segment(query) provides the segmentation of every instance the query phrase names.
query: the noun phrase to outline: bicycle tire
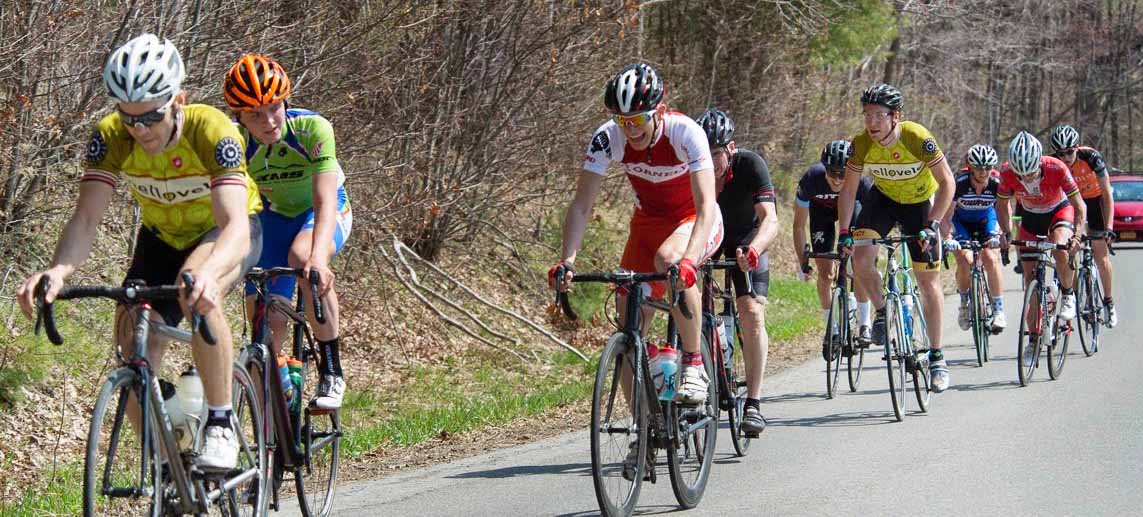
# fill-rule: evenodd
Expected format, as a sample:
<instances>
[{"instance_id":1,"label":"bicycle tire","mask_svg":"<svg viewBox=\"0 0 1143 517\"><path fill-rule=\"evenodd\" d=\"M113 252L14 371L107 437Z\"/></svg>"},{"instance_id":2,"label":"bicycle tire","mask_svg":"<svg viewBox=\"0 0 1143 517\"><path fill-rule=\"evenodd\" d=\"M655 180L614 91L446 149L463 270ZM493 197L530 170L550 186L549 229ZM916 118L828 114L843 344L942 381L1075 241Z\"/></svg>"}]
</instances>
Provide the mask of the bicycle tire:
<instances>
[{"instance_id":1,"label":"bicycle tire","mask_svg":"<svg viewBox=\"0 0 1143 517\"><path fill-rule=\"evenodd\" d=\"M301 362L302 382L298 396L303 403L295 423L295 442L304 459L301 464L294 466L294 476L299 505L304 517L326 517L332 510L340 462L341 427L338 410L321 410L303 401L312 401L321 377L318 352L306 346L296 329L294 348L299 353L295 355Z\"/></svg>"},{"instance_id":2,"label":"bicycle tire","mask_svg":"<svg viewBox=\"0 0 1143 517\"><path fill-rule=\"evenodd\" d=\"M646 469L655 467L647 465L648 429L648 415L643 406L650 400L643 383L632 383L630 398L623 393L621 376L632 372L635 349L629 345L627 336L621 333L611 335L600 356L593 389L590 436L593 485L601 513L606 516L630 516L638 500ZM633 434L636 451L635 470L625 475L625 462ZM620 417L619 425L611 425L612 416ZM610 432L614 429L624 429L626 434ZM615 455L618 459L603 456L608 453ZM619 498L611 497L612 493L618 494ZM622 435L618 442L613 439Z\"/></svg>"},{"instance_id":3,"label":"bicycle tire","mask_svg":"<svg viewBox=\"0 0 1143 517\"><path fill-rule=\"evenodd\" d=\"M823 348L828 346L831 352L830 360L826 362L826 377L827 399L833 399L836 395L838 382L840 375L845 338L844 333L845 317L841 316L844 312L845 300L841 299L846 295L836 290L828 313L823 341Z\"/></svg>"},{"instance_id":4,"label":"bicycle tire","mask_svg":"<svg viewBox=\"0 0 1143 517\"><path fill-rule=\"evenodd\" d=\"M744 414L747 392L745 357L742 348L740 325L737 314L735 314L735 327L738 338L727 345L733 350L732 355L731 367L726 373L728 384L733 402L728 411L728 420L730 424L732 441L736 453L740 458L745 456L754 438L749 437L741 429L741 421Z\"/></svg>"},{"instance_id":5,"label":"bicycle tire","mask_svg":"<svg viewBox=\"0 0 1143 517\"><path fill-rule=\"evenodd\" d=\"M111 373L102 385L92 413L86 446L83 486L83 514L88 517L116 514L138 514L149 505L148 513L156 517L164 514L160 469L160 453L153 446L144 451L131 424L126 417L126 407L129 399L128 394L138 386L138 375L130 368L119 368ZM131 481L115 488L134 486L153 489L149 502L132 497L103 497L103 474ZM148 471L149 479L139 481L139 462L146 455L152 467ZM108 433L103 432L103 419L108 416L108 408L113 408L111 427ZM117 464L108 465L99 461L114 457ZM104 443L109 448L103 449Z\"/></svg>"},{"instance_id":6,"label":"bicycle tire","mask_svg":"<svg viewBox=\"0 0 1143 517\"><path fill-rule=\"evenodd\" d=\"M676 419L666 421L670 424L678 427L675 438L667 449L667 457L672 489L680 506L687 509L696 507L703 497L713 462L718 429L717 410L717 393L715 383L708 383L706 402L695 409L674 403ZM714 374L714 366L709 344L706 339L701 339L700 348L708 378L712 378ZM687 427L698 426L693 433L684 432ZM706 422L702 424L704 417Z\"/></svg>"},{"instance_id":7,"label":"bicycle tire","mask_svg":"<svg viewBox=\"0 0 1143 517\"><path fill-rule=\"evenodd\" d=\"M914 290L914 307L912 311L913 325L912 323L913 340L908 346L913 365L912 380L914 393L921 413L927 413L929 409L931 400L931 377L928 353L920 350L928 350L931 346L927 331L927 322L924 318L923 306L918 292ZM913 345L918 339L924 345L919 348Z\"/></svg>"},{"instance_id":8,"label":"bicycle tire","mask_svg":"<svg viewBox=\"0 0 1143 517\"><path fill-rule=\"evenodd\" d=\"M856 392L860 386L865 354L868 344L864 344L858 346L855 329L858 329L857 315L857 311L856 307L850 307L849 327L847 333L847 341L853 352L848 358L847 363L847 374L850 392Z\"/></svg>"},{"instance_id":9,"label":"bicycle tire","mask_svg":"<svg viewBox=\"0 0 1143 517\"><path fill-rule=\"evenodd\" d=\"M1049 377L1053 380L1057 380L1062 374L1066 361L1072 322L1068 321L1059 321L1058 316L1060 304L1058 300L1053 313L1046 316L1052 332L1047 347L1047 358Z\"/></svg>"},{"instance_id":10,"label":"bicycle tire","mask_svg":"<svg viewBox=\"0 0 1143 517\"><path fill-rule=\"evenodd\" d=\"M257 379L255 386L260 382L263 386L261 408L263 420L265 424L262 429L264 434L263 438L267 452L263 474L266 478L266 491L269 509L279 510L279 491L284 479L284 451L277 444L276 420L281 417L275 417L274 405L271 399L270 387L266 385L263 370L266 359L262 355L254 356L254 347L248 346L242 352L240 359L252 381ZM268 350L262 344L256 349L264 353Z\"/></svg>"},{"instance_id":11,"label":"bicycle tire","mask_svg":"<svg viewBox=\"0 0 1143 517\"><path fill-rule=\"evenodd\" d=\"M886 348L884 357L889 381L889 392L895 417L898 422L903 421L905 413L904 401L905 379L905 371L902 352L900 347L904 338L900 301L895 295L886 298L886 328L885 341L882 345Z\"/></svg>"},{"instance_id":12,"label":"bicycle tire","mask_svg":"<svg viewBox=\"0 0 1143 517\"><path fill-rule=\"evenodd\" d=\"M243 364L236 362L233 366L232 401L233 415L232 424L239 446L237 467L231 471L237 475L228 475L226 481L252 470L256 472L247 482L236 485L225 492L211 507L211 513L228 517L237 517L242 516L259 517L268 514L267 473L267 454L261 405L255 385Z\"/></svg>"},{"instance_id":13,"label":"bicycle tire","mask_svg":"<svg viewBox=\"0 0 1143 517\"><path fill-rule=\"evenodd\" d=\"M984 329L984 321L983 309L981 305L981 279L979 274L974 270L972 274L970 290L970 300L971 326L977 360L977 366L981 367L985 364L986 333ZM990 333L991 329L987 331Z\"/></svg>"},{"instance_id":14,"label":"bicycle tire","mask_svg":"<svg viewBox=\"0 0 1143 517\"><path fill-rule=\"evenodd\" d=\"M991 325L991 322L994 311L991 296L991 289L987 274L981 275L982 282L980 294L982 300L986 300L983 305L989 309L985 313L989 322L989 326L984 334L983 347L983 358L985 363L990 361L990 344L991 337L995 332Z\"/></svg>"},{"instance_id":15,"label":"bicycle tire","mask_svg":"<svg viewBox=\"0 0 1143 517\"><path fill-rule=\"evenodd\" d=\"M1031 380L1038 362L1040 338L1041 333L1039 329L1032 333L1028 326L1029 312L1034 303L1038 308L1038 313L1043 312L1040 295L1041 288L1038 280L1033 279L1028 285L1025 291L1025 296L1020 316L1018 341L1017 346L1017 364L1019 382L1021 387L1027 386ZM1029 353L1026 349L1034 338L1037 346ZM1041 314L1036 314L1035 320L1038 328L1041 324ZM1025 361L1025 357L1028 353L1032 354L1029 361Z\"/></svg>"}]
</instances>

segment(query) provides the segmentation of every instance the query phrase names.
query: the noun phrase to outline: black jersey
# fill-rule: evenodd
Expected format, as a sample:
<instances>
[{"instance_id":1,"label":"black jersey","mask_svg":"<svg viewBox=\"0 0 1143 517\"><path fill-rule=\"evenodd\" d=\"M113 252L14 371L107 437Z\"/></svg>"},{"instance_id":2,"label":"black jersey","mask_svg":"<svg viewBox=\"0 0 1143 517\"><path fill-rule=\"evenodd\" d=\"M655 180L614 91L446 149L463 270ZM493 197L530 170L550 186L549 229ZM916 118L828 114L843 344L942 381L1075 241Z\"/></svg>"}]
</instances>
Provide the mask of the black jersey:
<instances>
[{"instance_id":1,"label":"black jersey","mask_svg":"<svg viewBox=\"0 0 1143 517\"><path fill-rule=\"evenodd\" d=\"M731 158L729 176L717 199L722 214L725 231L723 249L733 249L740 246L748 245L753 238L761 224L755 209L755 203L775 202L775 193L766 162L762 157L751 151L739 150Z\"/></svg>"},{"instance_id":2,"label":"black jersey","mask_svg":"<svg viewBox=\"0 0 1143 517\"><path fill-rule=\"evenodd\" d=\"M827 172L825 166L817 162L807 170L799 181L796 197L796 202L800 207L809 208L811 219L834 222L838 217L837 211L839 192L835 192L830 188L826 176ZM872 186L872 179L862 175L855 198L856 202L863 200Z\"/></svg>"}]
</instances>

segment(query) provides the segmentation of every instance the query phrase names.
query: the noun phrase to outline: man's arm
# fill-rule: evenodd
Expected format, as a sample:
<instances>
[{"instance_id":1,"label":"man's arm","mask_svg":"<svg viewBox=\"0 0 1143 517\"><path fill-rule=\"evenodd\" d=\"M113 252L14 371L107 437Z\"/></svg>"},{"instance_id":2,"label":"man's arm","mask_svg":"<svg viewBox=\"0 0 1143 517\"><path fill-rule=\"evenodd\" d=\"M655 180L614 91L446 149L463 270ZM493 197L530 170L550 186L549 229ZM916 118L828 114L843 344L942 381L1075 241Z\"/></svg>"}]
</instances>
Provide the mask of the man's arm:
<instances>
[{"instance_id":1,"label":"man's arm","mask_svg":"<svg viewBox=\"0 0 1143 517\"><path fill-rule=\"evenodd\" d=\"M1114 201L1112 193L1113 188L1110 181L1109 176L1105 175L1099 178L1102 194L1101 199L1101 206L1105 220L1105 228L1109 231L1113 231L1114 217Z\"/></svg>"},{"instance_id":2,"label":"man's arm","mask_svg":"<svg viewBox=\"0 0 1143 517\"><path fill-rule=\"evenodd\" d=\"M1078 236L1086 235L1087 231L1086 222L1086 205L1083 200L1078 191L1072 195L1067 197L1074 210L1074 219L1073 223L1075 227L1075 235Z\"/></svg>"},{"instance_id":3,"label":"man's arm","mask_svg":"<svg viewBox=\"0 0 1143 517\"><path fill-rule=\"evenodd\" d=\"M337 214L339 182L338 174L334 172L314 175L312 180L313 190L314 225L311 243L310 255L307 261L306 268L316 268L321 275L319 294L324 295L332 285L333 275L328 266L334 251L334 236Z\"/></svg>"},{"instance_id":4,"label":"man's arm","mask_svg":"<svg viewBox=\"0 0 1143 517\"><path fill-rule=\"evenodd\" d=\"M703 169L691 174L691 189L696 211L696 221L685 252L682 258L689 259L697 265L701 258L713 227L717 205L715 198L714 174L713 169Z\"/></svg>"},{"instance_id":5,"label":"man's arm","mask_svg":"<svg viewBox=\"0 0 1143 517\"><path fill-rule=\"evenodd\" d=\"M578 176L575 196L566 213L563 228L563 235L561 251L561 257L563 261L572 265L581 246L586 226L601 188L604 176L581 169Z\"/></svg>"},{"instance_id":6,"label":"man's arm","mask_svg":"<svg viewBox=\"0 0 1143 517\"><path fill-rule=\"evenodd\" d=\"M934 177L938 185L937 195L934 201L930 214L930 218L939 220L943 219L946 213L950 210L954 193L956 188L955 181L946 158L931 169Z\"/></svg>"},{"instance_id":7,"label":"man's arm","mask_svg":"<svg viewBox=\"0 0 1143 517\"><path fill-rule=\"evenodd\" d=\"M852 224L851 218L854 210L856 194L863 174L863 170L854 170L847 165L844 182L842 188L838 195L838 220L839 224L838 228L839 232L846 231Z\"/></svg>"},{"instance_id":8,"label":"man's arm","mask_svg":"<svg viewBox=\"0 0 1143 517\"><path fill-rule=\"evenodd\" d=\"M806 228L808 223L809 213L808 208L795 204L792 230L794 245L794 251L796 255L796 260L799 265L802 261L802 254L806 244Z\"/></svg>"},{"instance_id":9,"label":"man's arm","mask_svg":"<svg viewBox=\"0 0 1143 517\"><path fill-rule=\"evenodd\" d=\"M759 254L764 253L777 235L779 223L777 216L775 203L771 201L767 201L754 204L755 211L760 221L760 226L750 244Z\"/></svg>"}]
</instances>

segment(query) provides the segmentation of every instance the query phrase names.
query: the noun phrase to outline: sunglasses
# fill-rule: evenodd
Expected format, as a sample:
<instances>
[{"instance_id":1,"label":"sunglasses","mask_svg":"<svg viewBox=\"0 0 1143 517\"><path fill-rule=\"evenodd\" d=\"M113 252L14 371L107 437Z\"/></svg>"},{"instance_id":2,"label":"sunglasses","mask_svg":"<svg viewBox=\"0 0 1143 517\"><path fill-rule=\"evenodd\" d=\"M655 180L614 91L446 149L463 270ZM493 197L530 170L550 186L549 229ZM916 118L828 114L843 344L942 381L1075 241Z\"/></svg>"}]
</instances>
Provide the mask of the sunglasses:
<instances>
[{"instance_id":1,"label":"sunglasses","mask_svg":"<svg viewBox=\"0 0 1143 517\"><path fill-rule=\"evenodd\" d=\"M631 115L613 115L613 119L620 127L639 127L649 122L652 118L656 110L653 109L648 111Z\"/></svg>"},{"instance_id":2,"label":"sunglasses","mask_svg":"<svg viewBox=\"0 0 1143 517\"><path fill-rule=\"evenodd\" d=\"M119 109L118 110L122 121L125 126L139 128L140 126L148 128L165 120L168 111L173 103L174 97L172 96L165 104L151 111L137 115L128 114Z\"/></svg>"},{"instance_id":3,"label":"sunglasses","mask_svg":"<svg viewBox=\"0 0 1143 517\"><path fill-rule=\"evenodd\" d=\"M1074 153L1077 151L1077 147L1070 147L1072 148L1062 149L1057 151L1057 154L1062 155L1066 155Z\"/></svg>"},{"instance_id":4,"label":"sunglasses","mask_svg":"<svg viewBox=\"0 0 1143 517\"><path fill-rule=\"evenodd\" d=\"M840 168L831 168L826 169L827 174L834 179L844 179L845 171L844 167Z\"/></svg>"}]
</instances>

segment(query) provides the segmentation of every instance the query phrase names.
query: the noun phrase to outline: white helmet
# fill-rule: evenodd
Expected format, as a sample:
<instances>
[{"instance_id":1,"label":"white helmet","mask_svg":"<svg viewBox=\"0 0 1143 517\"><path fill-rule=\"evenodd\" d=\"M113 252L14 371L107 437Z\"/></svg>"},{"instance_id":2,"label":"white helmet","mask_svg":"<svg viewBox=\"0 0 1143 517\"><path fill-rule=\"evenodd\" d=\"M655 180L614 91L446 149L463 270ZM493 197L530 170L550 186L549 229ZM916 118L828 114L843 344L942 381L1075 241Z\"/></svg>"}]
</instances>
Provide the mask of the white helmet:
<instances>
[{"instance_id":1,"label":"white helmet","mask_svg":"<svg viewBox=\"0 0 1143 517\"><path fill-rule=\"evenodd\" d=\"M1042 145L1038 139L1030 133L1022 131L1012 140L1008 151L1009 157L1009 165L1016 174L1020 176L1024 176L1032 174L1038 171L1041 165L1042 151Z\"/></svg>"},{"instance_id":2,"label":"white helmet","mask_svg":"<svg viewBox=\"0 0 1143 517\"><path fill-rule=\"evenodd\" d=\"M983 144L977 144L970 147L966 157L968 164L974 167L985 169L991 168L997 164L998 158L996 151L990 146Z\"/></svg>"},{"instance_id":3,"label":"white helmet","mask_svg":"<svg viewBox=\"0 0 1143 517\"><path fill-rule=\"evenodd\" d=\"M1051 143L1054 151L1059 151L1078 146L1080 136L1078 131L1073 127L1069 125L1060 125L1055 128L1051 135Z\"/></svg>"},{"instance_id":4,"label":"white helmet","mask_svg":"<svg viewBox=\"0 0 1143 517\"><path fill-rule=\"evenodd\" d=\"M160 40L155 35L146 33L129 41L111 54L105 66L103 77L110 96L121 102L144 102L176 95L180 91L182 82L186 75L185 68L178 51L169 40Z\"/></svg>"}]
</instances>

